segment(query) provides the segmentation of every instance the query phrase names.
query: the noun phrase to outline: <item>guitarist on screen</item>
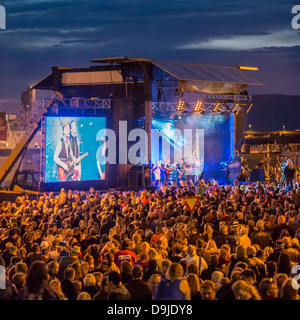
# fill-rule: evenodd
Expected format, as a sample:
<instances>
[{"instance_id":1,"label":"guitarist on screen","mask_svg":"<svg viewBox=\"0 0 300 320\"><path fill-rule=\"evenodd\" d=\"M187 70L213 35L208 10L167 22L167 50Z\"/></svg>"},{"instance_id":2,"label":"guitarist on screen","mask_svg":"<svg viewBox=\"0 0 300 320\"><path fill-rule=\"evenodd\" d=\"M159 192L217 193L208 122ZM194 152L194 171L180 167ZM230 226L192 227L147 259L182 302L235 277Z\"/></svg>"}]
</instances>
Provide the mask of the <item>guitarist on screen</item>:
<instances>
[{"instance_id":1,"label":"guitarist on screen","mask_svg":"<svg viewBox=\"0 0 300 320\"><path fill-rule=\"evenodd\" d=\"M73 155L75 158L75 159L79 158L80 154L79 140L78 140L76 123L72 120L70 123L70 142L72 150ZM74 175L72 176L72 180L80 181L81 179L81 161L78 161L78 162L74 164Z\"/></svg>"},{"instance_id":2,"label":"guitarist on screen","mask_svg":"<svg viewBox=\"0 0 300 320\"><path fill-rule=\"evenodd\" d=\"M76 166L84 157L88 156L88 153L85 154L76 158L74 155L73 150L71 143L71 132L69 123L65 123L62 127L63 127L63 137L59 141L56 147L54 155L54 160L57 165L57 173L59 181L73 181L78 179L77 173L78 176L78 171L76 172L77 167Z\"/></svg>"},{"instance_id":3,"label":"guitarist on screen","mask_svg":"<svg viewBox=\"0 0 300 320\"><path fill-rule=\"evenodd\" d=\"M67 161L69 158L73 159L74 157L71 146L70 141L70 126L68 122L67 122L63 124L63 136L60 140L56 147L54 155L54 161L56 162L58 169L58 174L59 181L68 181L72 180L70 175L66 176L66 177L61 174L59 174L61 170L60 171L61 167L63 170L68 171L68 168Z\"/></svg>"}]
</instances>

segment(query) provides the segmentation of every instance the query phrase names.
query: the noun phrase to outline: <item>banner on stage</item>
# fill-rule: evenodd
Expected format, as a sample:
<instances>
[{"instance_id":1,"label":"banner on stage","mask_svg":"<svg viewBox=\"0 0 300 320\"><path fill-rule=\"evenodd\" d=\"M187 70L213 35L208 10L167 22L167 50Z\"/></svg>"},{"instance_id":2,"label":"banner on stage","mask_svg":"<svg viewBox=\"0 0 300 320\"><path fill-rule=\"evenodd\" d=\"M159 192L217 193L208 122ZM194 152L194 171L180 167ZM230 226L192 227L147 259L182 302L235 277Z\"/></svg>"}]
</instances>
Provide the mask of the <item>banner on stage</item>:
<instances>
[{"instance_id":1,"label":"banner on stage","mask_svg":"<svg viewBox=\"0 0 300 320\"><path fill-rule=\"evenodd\" d=\"M195 93L219 94L237 94L242 90L247 90L248 85L242 84L226 83L222 82L206 81L194 81L182 80L178 80L178 88L180 92Z\"/></svg>"}]
</instances>

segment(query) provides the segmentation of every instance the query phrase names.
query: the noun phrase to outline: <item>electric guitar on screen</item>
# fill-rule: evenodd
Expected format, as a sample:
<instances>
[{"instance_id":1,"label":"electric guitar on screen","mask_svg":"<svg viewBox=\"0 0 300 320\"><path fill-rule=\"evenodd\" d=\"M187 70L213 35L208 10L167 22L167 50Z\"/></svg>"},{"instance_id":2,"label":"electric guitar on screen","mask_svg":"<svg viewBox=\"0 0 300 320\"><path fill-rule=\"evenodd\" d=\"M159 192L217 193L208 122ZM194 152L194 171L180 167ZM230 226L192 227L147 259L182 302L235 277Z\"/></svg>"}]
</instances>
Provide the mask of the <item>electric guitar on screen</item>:
<instances>
[{"instance_id":1,"label":"electric guitar on screen","mask_svg":"<svg viewBox=\"0 0 300 320\"><path fill-rule=\"evenodd\" d=\"M86 153L79 157L73 160L72 161L72 157L68 157L68 158L62 161L66 164L67 164L68 168L66 171L62 166L58 165L57 166L57 172L59 180L60 181L67 181L69 177L73 175L74 171L74 165L81 161L84 158L88 156L88 152L86 152Z\"/></svg>"},{"instance_id":2,"label":"electric guitar on screen","mask_svg":"<svg viewBox=\"0 0 300 320\"><path fill-rule=\"evenodd\" d=\"M169 174L173 171L173 168L169 167L165 167L165 169L164 169L168 175Z\"/></svg>"}]
</instances>

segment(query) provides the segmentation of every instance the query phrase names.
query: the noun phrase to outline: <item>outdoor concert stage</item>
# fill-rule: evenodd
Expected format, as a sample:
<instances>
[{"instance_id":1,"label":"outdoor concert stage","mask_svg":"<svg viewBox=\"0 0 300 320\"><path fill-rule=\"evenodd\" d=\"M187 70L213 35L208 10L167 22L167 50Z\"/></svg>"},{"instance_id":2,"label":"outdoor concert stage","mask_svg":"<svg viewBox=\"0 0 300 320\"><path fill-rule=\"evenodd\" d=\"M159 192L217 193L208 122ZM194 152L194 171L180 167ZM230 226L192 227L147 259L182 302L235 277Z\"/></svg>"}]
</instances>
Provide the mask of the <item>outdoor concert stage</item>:
<instances>
[{"instance_id":1,"label":"outdoor concert stage","mask_svg":"<svg viewBox=\"0 0 300 320\"><path fill-rule=\"evenodd\" d=\"M168 178L172 180L178 179L179 174L178 165L183 162L186 168L191 168L186 179L196 175L206 180L213 178L220 181L224 181L224 173L220 168L220 163L228 161L240 147L243 136L246 112L251 106L251 97L248 93L248 85L264 85L244 67L225 67L156 61L142 58L121 57L90 60L99 65L88 68L68 68L52 67L52 73L33 86L31 90L51 90L60 96L55 95L50 99L37 99L34 104L35 110L45 110L38 122L43 142L40 154L40 178L39 191L47 190L58 191L61 187L83 190L92 186L98 189L151 187L155 180L153 168L167 159L171 168Z\"/></svg>"}]
</instances>

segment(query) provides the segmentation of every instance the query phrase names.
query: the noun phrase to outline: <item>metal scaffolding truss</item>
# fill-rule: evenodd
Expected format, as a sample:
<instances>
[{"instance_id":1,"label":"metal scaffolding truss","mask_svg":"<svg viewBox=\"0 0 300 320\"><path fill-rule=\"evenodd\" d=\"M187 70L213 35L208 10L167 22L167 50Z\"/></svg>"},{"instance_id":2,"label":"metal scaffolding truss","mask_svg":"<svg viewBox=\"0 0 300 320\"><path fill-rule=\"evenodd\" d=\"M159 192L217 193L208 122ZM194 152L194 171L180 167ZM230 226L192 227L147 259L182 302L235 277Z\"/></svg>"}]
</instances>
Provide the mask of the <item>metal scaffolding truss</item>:
<instances>
[{"instance_id":1,"label":"metal scaffolding truss","mask_svg":"<svg viewBox=\"0 0 300 320\"><path fill-rule=\"evenodd\" d=\"M41 128L42 140L40 152L40 182L45 182L45 154L46 136L45 138L46 130L46 117L42 117L41 122Z\"/></svg>"},{"instance_id":2,"label":"metal scaffolding truss","mask_svg":"<svg viewBox=\"0 0 300 320\"><path fill-rule=\"evenodd\" d=\"M205 101L210 100L214 100L214 102L222 102L227 101L225 102L238 101L250 101L252 100L252 96L245 94L234 95L226 94L218 94L190 93L184 93L182 99L195 99Z\"/></svg>"},{"instance_id":3,"label":"metal scaffolding truss","mask_svg":"<svg viewBox=\"0 0 300 320\"><path fill-rule=\"evenodd\" d=\"M101 99L95 98L91 99L79 98L75 97L77 98L72 98L54 99L53 103L52 104L53 108L65 108L86 109L110 109L111 107L111 100L109 99ZM47 99L43 98L44 99L36 99L35 103L35 107L38 109L44 107L46 103L51 99Z\"/></svg>"},{"instance_id":4,"label":"metal scaffolding truss","mask_svg":"<svg viewBox=\"0 0 300 320\"><path fill-rule=\"evenodd\" d=\"M199 111L200 112L207 112L205 113L214 112L235 112L240 110L239 103L210 103L212 102L203 103L201 109L195 110L195 103L187 103L183 109L179 110L177 108L178 104L174 102L152 102L152 111L155 112L174 112L178 111L195 112ZM241 105L245 105L243 102Z\"/></svg>"}]
</instances>

